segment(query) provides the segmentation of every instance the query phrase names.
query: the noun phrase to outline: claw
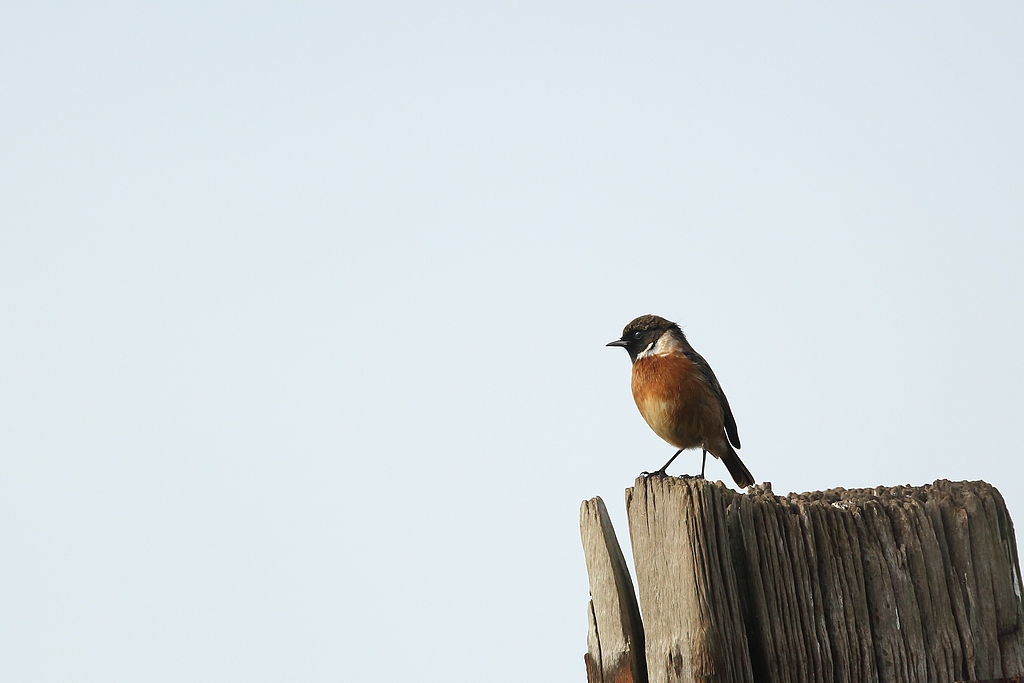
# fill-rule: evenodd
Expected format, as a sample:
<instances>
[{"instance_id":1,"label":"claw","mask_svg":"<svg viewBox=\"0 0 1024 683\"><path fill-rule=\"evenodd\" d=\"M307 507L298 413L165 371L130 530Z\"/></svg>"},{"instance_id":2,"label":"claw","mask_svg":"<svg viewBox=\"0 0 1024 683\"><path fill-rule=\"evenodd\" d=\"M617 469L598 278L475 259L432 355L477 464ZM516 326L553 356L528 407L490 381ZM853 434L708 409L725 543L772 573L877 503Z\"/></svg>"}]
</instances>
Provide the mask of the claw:
<instances>
[{"instance_id":1,"label":"claw","mask_svg":"<svg viewBox=\"0 0 1024 683\"><path fill-rule=\"evenodd\" d=\"M667 476L665 471L663 467L663 469L653 472L649 472L645 471L640 473L640 476L645 477L662 477Z\"/></svg>"}]
</instances>

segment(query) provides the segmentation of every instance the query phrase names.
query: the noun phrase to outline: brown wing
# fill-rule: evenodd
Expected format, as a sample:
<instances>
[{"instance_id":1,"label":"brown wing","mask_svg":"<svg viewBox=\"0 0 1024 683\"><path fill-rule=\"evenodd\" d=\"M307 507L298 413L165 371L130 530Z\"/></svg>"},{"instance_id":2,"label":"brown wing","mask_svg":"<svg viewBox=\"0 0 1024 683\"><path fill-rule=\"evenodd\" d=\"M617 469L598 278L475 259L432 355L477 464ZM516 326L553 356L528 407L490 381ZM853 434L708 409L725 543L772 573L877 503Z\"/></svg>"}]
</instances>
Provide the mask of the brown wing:
<instances>
[{"instance_id":1,"label":"brown wing","mask_svg":"<svg viewBox=\"0 0 1024 683\"><path fill-rule=\"evenodd\" d=\"M695 351L691 349L684 353L696 366L717 397L723 413L724 424L730 443L737 449L741 447L736 423L728 401L713 371L707 361Z\"/></svg>"}]
</instances>

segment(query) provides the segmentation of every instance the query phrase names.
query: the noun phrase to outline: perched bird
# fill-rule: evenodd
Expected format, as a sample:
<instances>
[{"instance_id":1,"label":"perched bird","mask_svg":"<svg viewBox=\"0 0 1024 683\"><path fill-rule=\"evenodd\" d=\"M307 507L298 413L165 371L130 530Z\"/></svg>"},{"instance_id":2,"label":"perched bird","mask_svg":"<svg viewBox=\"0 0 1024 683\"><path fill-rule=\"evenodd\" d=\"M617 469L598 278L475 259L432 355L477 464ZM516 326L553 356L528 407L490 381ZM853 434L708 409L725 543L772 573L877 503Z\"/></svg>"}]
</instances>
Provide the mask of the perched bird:
<instances>
[{"instance_id":1,"label":"perched bird","mask_svg":"<svg viewBox=\"0 0 1024 683\"><path fill-rule=\"evenodd\" d=\"M657 435L670 444L679 449L656 474L663 475L670 464L684 449L699 448L703 449L702 478L708 452L723 461L738 486L745 487L754 484L754 479L732 447L740 448L737 426L727 399L709 364L694 350L677 324L655 315L644 315L633 320L625 327L621 338L606 345L626 348L632 362L632 393L641 415Z\"/></svg>"}]
</instances>

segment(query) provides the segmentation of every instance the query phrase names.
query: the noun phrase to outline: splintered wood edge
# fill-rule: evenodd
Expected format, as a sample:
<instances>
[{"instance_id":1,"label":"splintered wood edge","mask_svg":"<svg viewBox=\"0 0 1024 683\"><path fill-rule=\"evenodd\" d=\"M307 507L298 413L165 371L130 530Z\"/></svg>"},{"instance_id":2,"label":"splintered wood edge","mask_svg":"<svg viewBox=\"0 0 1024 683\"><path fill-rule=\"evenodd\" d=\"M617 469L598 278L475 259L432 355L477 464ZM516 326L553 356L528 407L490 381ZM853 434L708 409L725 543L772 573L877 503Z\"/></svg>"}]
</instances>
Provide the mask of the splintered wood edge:
<instances>
[{"instance_id":1,"label":"splintered wood edge","mask_svg":"<svg viewBox=\"0 0 1024 683\"><path fill-rule=\"evenodd\" d=\"M607 683L647 683L646 662L644 656L644 635L632 580L605 505L599 496L582 503L580 513L580 527L590 586L591 599L589 606L588 652L585 658L589 681Z\"/></svg>"}]
</instances>

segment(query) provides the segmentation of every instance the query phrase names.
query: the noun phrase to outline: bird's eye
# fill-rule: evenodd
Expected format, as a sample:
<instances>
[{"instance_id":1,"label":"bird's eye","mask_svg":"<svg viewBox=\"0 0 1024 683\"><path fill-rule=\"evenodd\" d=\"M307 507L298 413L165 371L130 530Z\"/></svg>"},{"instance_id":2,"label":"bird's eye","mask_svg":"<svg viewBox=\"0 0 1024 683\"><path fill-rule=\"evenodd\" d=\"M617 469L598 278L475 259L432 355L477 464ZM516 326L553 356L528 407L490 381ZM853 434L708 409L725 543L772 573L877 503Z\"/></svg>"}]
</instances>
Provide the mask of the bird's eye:
<instances>
[{"instance_id":1,"label":"bird's eye","mask_svg":"<svg viewBox=\"0 0 1024 683\"><path fill-rule=\"evenodd\" d=\"M634 339L640 339L642 335L641 331L635 331L632 336L633 336Z\"/></svg>"}]
</instances>

